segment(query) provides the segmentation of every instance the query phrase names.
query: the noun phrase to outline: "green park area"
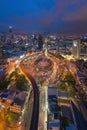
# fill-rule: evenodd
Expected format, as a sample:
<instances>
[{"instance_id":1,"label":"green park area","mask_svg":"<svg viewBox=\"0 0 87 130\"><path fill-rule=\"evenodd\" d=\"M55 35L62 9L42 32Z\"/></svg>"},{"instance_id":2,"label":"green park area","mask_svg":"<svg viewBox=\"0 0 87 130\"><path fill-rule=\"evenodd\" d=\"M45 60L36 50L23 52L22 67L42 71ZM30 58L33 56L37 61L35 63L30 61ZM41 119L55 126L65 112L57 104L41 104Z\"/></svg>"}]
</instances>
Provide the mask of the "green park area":
<instances>
[{"instance_id":1,"label":"green park area","mask_svg":"<svg viewBox=\"0 0 87 130\"><path fill-rule=\"evenodd\" d=\"M7 125L12 126L16 126L18 124L20 116L19 114L9 111L11 110L6 110L5 113L5 120L7 124Z\"/></svg>"},{"instance_id":2,"label":"green park area","mask_svg":"<svg viewBox=\"0 0 87 130\"><path fill-rule=\"evenodd\" d=\"M20 73L18 69L15 69L10 75L8 79L5 78L5 76L3 80L5 81L1 84L0 83L0 88L1 92L2 92L8 88L10 89L11 88L15 88L15 90L16 94L17 94L23 91L28 91L29 90L29 86L27 81L23 75L21 74ZM5 104L3 105L1 105L0 108L0 117L1 121L5 122L5 124L12 127L18 125L18 121L19 123L21 119L20 120L21 114L22 113L19 114L15 112L10 111L9 107L9 103L8 105L8 109L5 105L6 105L5 102L7 103L5 99L1 99L1 102ZM9 86L11 87L8 87Z\"/></svg>"},{"instance_id":3,"label":"green park area","mask_svg":"<svg viewBox=\"0 0 87 130\"><path fill-rule=\"evenodd\" d=\"M8 86L9 84L12 88L14 86L20 91L25 91L29 90L29 87L27 82L25 78L25 76L24 76L21 74L20 74L18 69L15 69L10 75L8 79L6 77L2 77L4 78L0 81L0 90L1 92L9 87ZM14 85L11 86L11 85L14 81Z\"/></svg>"},{"instance_id":4,"label":"green park area","mask_svg":"<svg viewBox=\"0 0 87 130\"><path fill-rule=\"evenodd\" d=\"M12 72L9 78L11 80L9 81L14 80L15 81L15 85L18 90L22 91L26 91L30 88L29 87L25 78L25 76L23 76L23 75L19 73L17 69L14 69L16 70Z\"/></svg>"},{"instance_id":5,"label":"green park area","mask_svg":"<svg viewBox=\"0 0 87 130\"><path fill-rule=\"evenodd\" d=\"M61 81L60 85L58 86L58 90L61 91L69 92L71 97L74 97L76 94L75 85L76 83L73 77L69 72L64 79L65 80Z\"/></svg>"}]
</instances>

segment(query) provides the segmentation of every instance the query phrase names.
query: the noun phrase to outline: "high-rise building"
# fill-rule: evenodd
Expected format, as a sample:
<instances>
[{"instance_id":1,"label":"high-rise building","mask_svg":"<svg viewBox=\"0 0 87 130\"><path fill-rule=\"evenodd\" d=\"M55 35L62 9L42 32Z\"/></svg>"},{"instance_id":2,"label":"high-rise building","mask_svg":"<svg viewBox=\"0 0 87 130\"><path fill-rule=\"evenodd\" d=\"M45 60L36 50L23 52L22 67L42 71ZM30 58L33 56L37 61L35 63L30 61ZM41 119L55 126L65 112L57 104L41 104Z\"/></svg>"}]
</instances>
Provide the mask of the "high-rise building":
<instances>
[{"instance_id":1,"label":"high-rise building","mask_svg":"<svg viewBox=\"0 0 87 130\"><path fill-rule=\"evenodd\" d=\"M6 39L6 36L3 34L1 34L0 39L0 41L4 43Z\"/></svg>"},{"instance_id":2,"label":"high-rise building","mask_svg":"<svg viewBox=\"0 0 87 130\"><path fill-rule=\"evenodd\" d=\"M42 50L43 46L43 38L41 34L38 34L38 49L41 50Z\"/></svg>"},{"instance_id":3,"label":"high-rise building","mask_svg":"<svg viewBox=\"0 0 87 130\"><path fill-rule=\"evenodd\" d=\"M9 26L9 33L12 33L12 26Z\"/></svg>"},{"instance_id":4,"label":"high-rise building","mask_svg":"<svg viewBox=\"0 0 87 130\"><path fill-rule=\"evenodd\" d=\"M74 40L73 43L72 52L74 56L74 57L78 58L82 58L87 57L87 41L84 40L84 39L80 39L78 40Z\"/></svg>"},{"instance_id":5,"label":"high-rise building","mask_svg":"<svg viewBox=\"0 0 87 130\"><path fill-rule=\"evenodd\" d=\"M83 39L85 38L81 39L80 48L80 56L83 56L81 57L86 56L87 56L87 39Z\"/></svg>"},{"instance_id":6,"label":"high-rise building","mask_svg":"<svg viewBox=\"0 0 87 130\"><path fill-rule=\"evenodd\" d=\"M8 31L9 35L10 40L13 39L13 35L12 26L9 26L9 33Z\"/></svg>"},{"instance_id":7,"label":"high-rise building","mask_svg":"<svg viewBox=\"0 0 87 130\"><path fill-rule=\"evenodd\" d=\"M79 58L80 56L80 40L74 40L73 43L72 52L75 58Z\"/></svg>"}]
</instances>

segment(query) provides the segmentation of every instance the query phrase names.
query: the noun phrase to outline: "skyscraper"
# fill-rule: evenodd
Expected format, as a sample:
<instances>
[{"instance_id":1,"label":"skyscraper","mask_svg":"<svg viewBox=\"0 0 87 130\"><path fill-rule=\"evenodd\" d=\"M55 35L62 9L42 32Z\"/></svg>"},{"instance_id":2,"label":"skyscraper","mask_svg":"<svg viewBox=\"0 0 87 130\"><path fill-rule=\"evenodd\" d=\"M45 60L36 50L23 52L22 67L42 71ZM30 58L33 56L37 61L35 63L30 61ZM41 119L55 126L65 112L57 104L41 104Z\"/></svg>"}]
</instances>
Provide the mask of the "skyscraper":
<instances>
[{"instance_id":1,"label":"skyscraper","mask_svg":"<svg viewBox=\"0 0 87 130\"><path fill-rule=\"evenodd\" d=\"M4 43L6 39L6 36L3 34L1 34L0 37L0 41Z\"/></svg>"},{"instance_id":2,"label":"skyscraper","mask_svg":"<svg viewBox=\"0 0 87 130\"><path fill-rule=\"evenodd\" d=\"M9 37L11 41L13 39L13 35L12 26L9 26L9 30L8 34L9 32Z\"/></svg>"},{"instance_id":3,"label":"skyscraper","mask_svg":"<svg viewBox=\"0 0 87 130\"><path fill-rule=\"evenodd\" d=\"M43 38L41 34L38 34L38 49L41 50L42 50L43 46Z\"/></svg>"},{"instance_id":4,"label":"skyscraper","mask_svg":"<svg viewBox=\"0 0 87 130\"><path fill-rule=\"evenodd\" d=\"M73 43L73 47L72 52L73 50L73 55L77 58L81 57L80 56L80 40L74 40Z\"/></svg>"},{"instance_id":5,"label":"skyscraper","mask_svg":"<svg viewBox=\"0 0 87 130\"><path fill-rule=\"evenodd\" d=\"M81 39L80 48L80 54L82 57L85 56L87 57L87 39L83 39L85 38Z\"/></svg>"},{"instance_id":6,"label":"skyscraper","mask_svg":"<svg viewBox=\"0 0 87 130\"><path fill-rule=\"evenodd\" d=\"M9 33L12 33L12 26L9 26Z\"/></svg>"}]
</instances>

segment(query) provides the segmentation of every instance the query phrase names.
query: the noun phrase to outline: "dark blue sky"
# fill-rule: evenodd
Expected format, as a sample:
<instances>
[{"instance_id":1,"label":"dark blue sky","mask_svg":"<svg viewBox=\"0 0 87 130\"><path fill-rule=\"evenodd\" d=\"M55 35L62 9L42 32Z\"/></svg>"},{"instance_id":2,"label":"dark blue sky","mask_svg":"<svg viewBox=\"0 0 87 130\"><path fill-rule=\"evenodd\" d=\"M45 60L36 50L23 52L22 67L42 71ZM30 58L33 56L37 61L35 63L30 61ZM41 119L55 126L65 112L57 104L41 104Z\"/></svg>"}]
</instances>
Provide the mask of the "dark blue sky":
<instances>
[{"instance_id":1,"label":"dark blue sky","mask_svg":"<svg viewBox=\"0 0 87 130\"><path fill-rule=\"evenodd\" d=\"M0 0L0 31L8 31L8 27L9 25L13 26L14 31L21 32L40 32L63 33L87 33L87 0Z\"/></svg>"}]
</instances>

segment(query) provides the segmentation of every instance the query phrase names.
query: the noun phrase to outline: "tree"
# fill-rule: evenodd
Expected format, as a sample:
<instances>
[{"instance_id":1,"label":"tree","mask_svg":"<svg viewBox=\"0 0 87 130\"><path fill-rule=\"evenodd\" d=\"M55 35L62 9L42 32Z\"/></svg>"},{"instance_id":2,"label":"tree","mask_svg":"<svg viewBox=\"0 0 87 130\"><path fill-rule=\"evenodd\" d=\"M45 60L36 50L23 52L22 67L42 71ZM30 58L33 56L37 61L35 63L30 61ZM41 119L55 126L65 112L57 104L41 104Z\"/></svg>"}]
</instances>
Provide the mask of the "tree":
<instances>
[{"instance_id":1,"label":"tree","mask_svg":"<svg viewBox=\"0 0 87 130\"><path fill-rule=\"evenodd\" d=\"M10 82L10 80L8 80L4 77L0 82L0 89L1 91L7 88Z\"/></svg>"},{"instance_id":2,"label":"tree","mask_svg":"<svg viewBox=\"0 0 87 130\"><path fill-rule=\"evenodd\" d=\"M28 88L26 84L26 80L24 76L22 75L21 74L17 80L16 81L17 90L18 89L21 91L25 90L25 92Z\"/></svg>"},{"instance_id":3,"label":"tree","mask_svg":"<svg viewBox=\"0 0 87 130\"><path fill-rule=\"evenodd\" d=\"M9 122L9 125L13 125L17 123L19 119L20 115L20 114L15 113L10 111L11 110L6 110L5 114L5 118L8 124Z\"/></svg>"},{"instance_id":4,"label":"tree","mask_svg":"<svg viewBox=\"0 0 87 130\"><path fill-rule=\"evenodd\" d=\"M72 85L75 86L76 82L73 76L71 75L73 74L68 73L65 78L64 80L66 83L67 81L70 86Z\"/></svg>"},{"instance_id":5,"label":"tree","mask_svg":"<svg viewBox=\"0 0 87 130\"><path fill-rule=\"evenodd\" d=\"M18 71L16 68L15 71L13 71L10 75L9 79L11 79L12 77L16 78L14 79L17 80L19 76Z\"/></svg>"},{"instance_id":6,"label":"tree","mask_svg":"<svg viewBox=\"0 0 87 130\"><path fill-rule=\"evenodd\" d=\"M67 87L65 83L66 82L61 82L61 83L58 88L59 88L60 91L67 91Z\"/></svg>"},{"instance_id":7,"label":"tree","mask_svg":"<svg viewBox=\"0 0 87 130\"><path fill-rule=\"evenodd\" d=\"M66 127L69 126L69 121L67 117L63 116L61 117L62 123L62 130L66 130Z\"/></svg>"}]
</instances>

